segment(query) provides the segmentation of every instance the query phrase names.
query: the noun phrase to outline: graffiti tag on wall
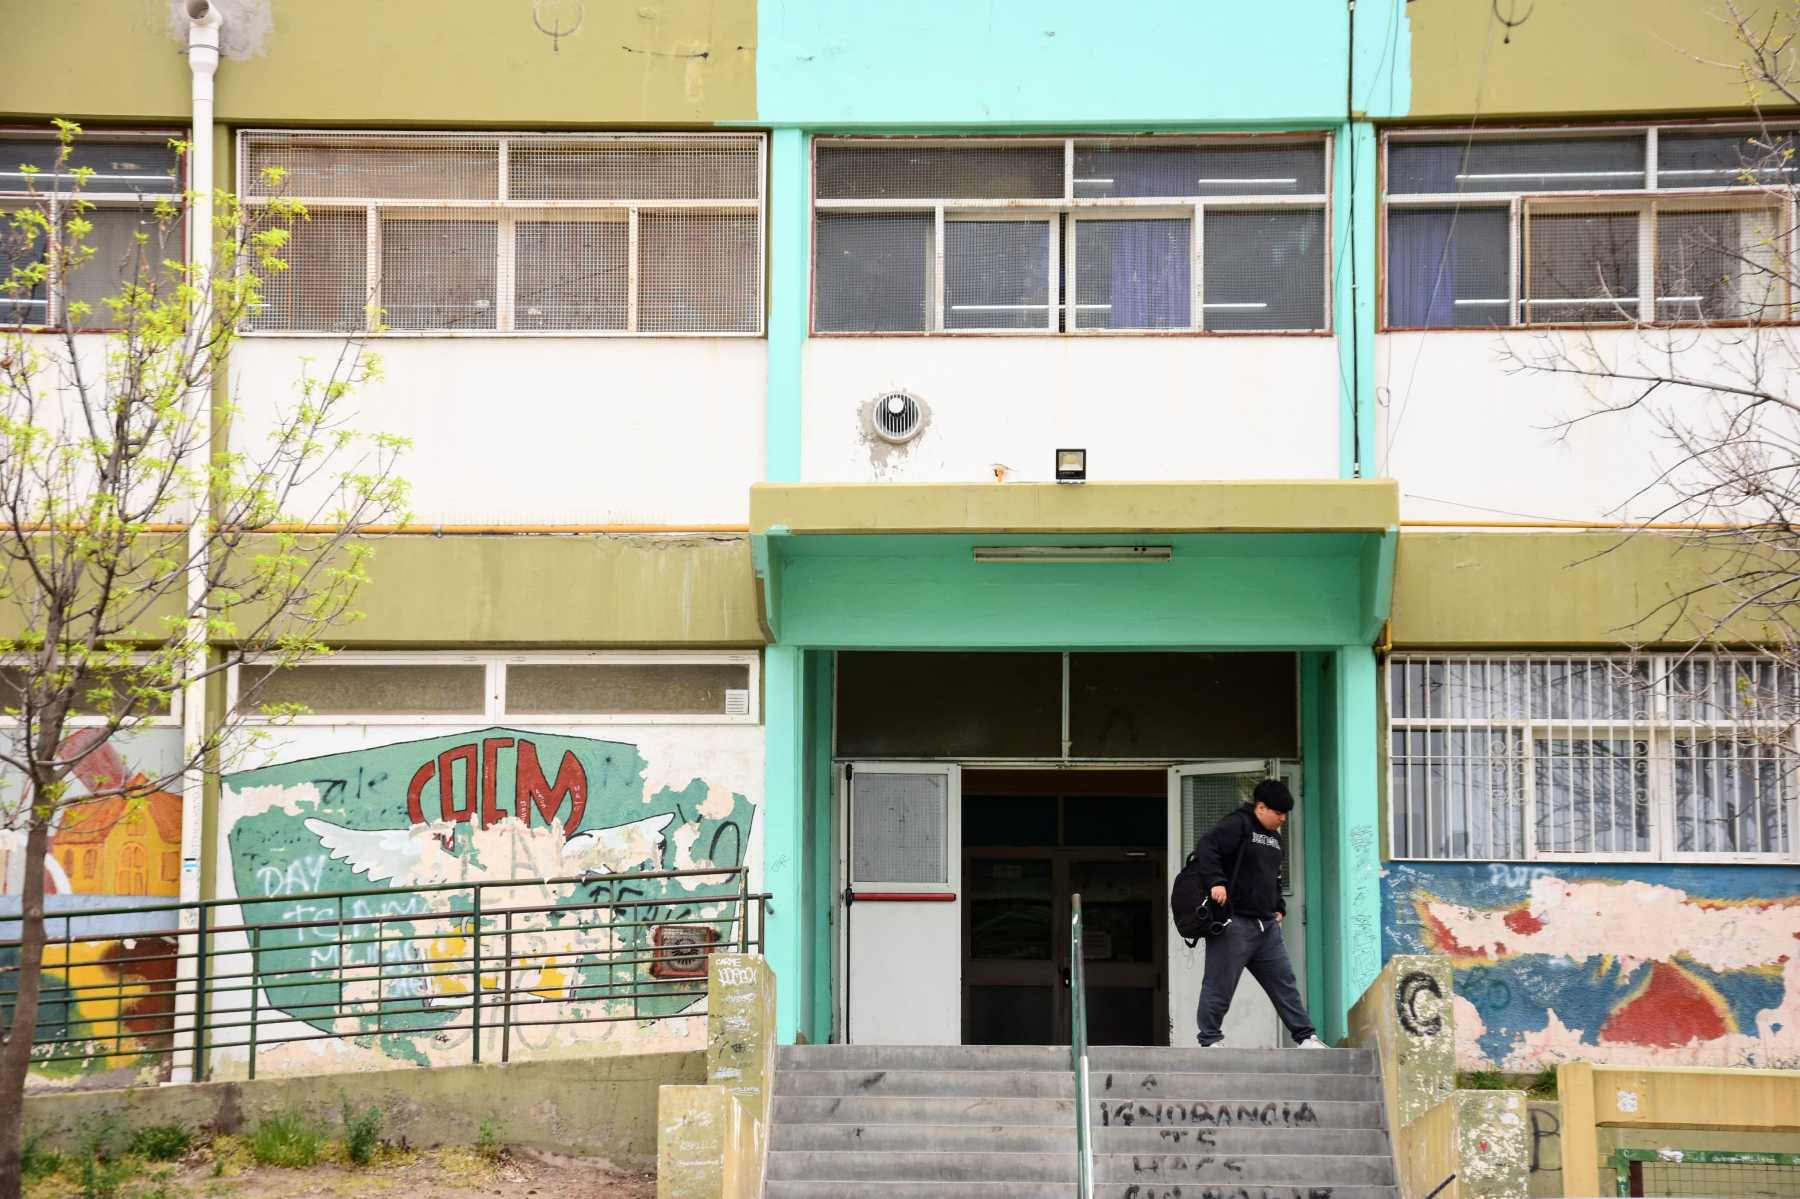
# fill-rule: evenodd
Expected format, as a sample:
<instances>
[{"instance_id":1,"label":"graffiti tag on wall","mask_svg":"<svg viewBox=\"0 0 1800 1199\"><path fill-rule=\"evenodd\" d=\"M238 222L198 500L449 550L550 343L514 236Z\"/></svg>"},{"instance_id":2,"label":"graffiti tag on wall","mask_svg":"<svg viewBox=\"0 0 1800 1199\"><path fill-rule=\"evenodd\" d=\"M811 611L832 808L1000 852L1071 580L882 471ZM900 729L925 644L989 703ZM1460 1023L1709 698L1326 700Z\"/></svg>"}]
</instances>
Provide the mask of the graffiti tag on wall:
<instances>
[{"instance_id":1,"label":"graffiti tag on wall","mask_svg":"<svg viewBox=\"0 0 1800 1199\"><path fill-rule=\"evenodd\" d=\"M1782 867L1565 866L1395 863L1383 885L1390 953L1441 953L1453 959L1459 1066L1534 1071L1563 1060L1594 1060L1626 1064L1800 1066L1800 870Z\"/></svg>"}]
</instances>

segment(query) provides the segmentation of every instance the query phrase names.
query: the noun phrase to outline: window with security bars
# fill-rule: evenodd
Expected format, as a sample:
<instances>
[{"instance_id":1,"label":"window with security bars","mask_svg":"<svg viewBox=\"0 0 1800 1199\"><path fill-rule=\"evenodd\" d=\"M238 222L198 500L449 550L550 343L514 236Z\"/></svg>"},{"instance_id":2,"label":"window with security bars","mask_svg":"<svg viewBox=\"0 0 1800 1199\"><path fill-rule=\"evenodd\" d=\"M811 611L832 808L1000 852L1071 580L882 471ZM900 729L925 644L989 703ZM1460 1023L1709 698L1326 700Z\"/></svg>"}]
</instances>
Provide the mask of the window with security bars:
<instances>
[{"instance_id":1,"label":"window with security bars","mask_svg":"<svg viewBox=\"0 0 1800 1199\"><path fill-rule=\"evenodd\" d=\"M158 216L158 203L180 199L181 161L169 141L180 133L82 134L61 166L57 162L60 146L54 136L0 131L0 324L11 326L59 326L71 323L84 328L107 328L115 323L105 300L118 297L126 284L149 282L148 273L157 271L159 284L171 288L177 281L162 264L185 257L182 221ZM42 264L47 250L41 237L31 238L13 219L19 208L42 207L61 226L78 217L91 226L82 241L93 252L70 270L54 265L44 280L4 287L14 270Z\"/></svg>"},{"instance_id":2,"label":"window with security bars","mask_svg":"<svg viewBox=\"0 0 1800 1199\"><path fill-rule=\"evenodd\" d=\"M370 331L753 335L763 329L764 138L757 134L415 134L247 131L240 135L241 189L247 204L265 203L277 195L301 201L309 216L295 225L283 255L289 267L265 281L263 306L249 321L250 331L339 334Z\"/></svg>"},{"instance_id":3,"label":"window with security bars","mask_svg":"<svg viewBox=\"0 0 1800 1199\"><path fill-rule=\"evenodd\" d=\"M1743 128L1650 127L1585 133L1392 133L1386 138L1386 322L1389 328L1458 328L1538 325L1754 323L1793 319L1792 268L1796 167L1792 131Z\"/></svg>"},{"instance_id":4,"label":"window with security bars","mask_svg":"<svg viewBox=\"0 0 1800 1199\"><path fill-rule=\"evenodd\" d=\"M814 329L820 333L1203 331L1317 331L1327 328L1326 276L1328 147L1324 138L1144 139L820 139L815 147Z\"/></svg>"},{"instance_id":5,"label":"window with security bars","mask_svg":"<svg viewBox=\"0 0 1800 1199\"><path fill-rule=\"evenodd\" d=\"M1396 859L1466 860L1679 859L1702 857L1787 861L1795 858L1793 831L1797 787L1794 727L1800 675L1791 665L1749 656L1476 656L1398 655L1389 660L1387 679L1390 845Z\"/></svg>"}]
</instances>

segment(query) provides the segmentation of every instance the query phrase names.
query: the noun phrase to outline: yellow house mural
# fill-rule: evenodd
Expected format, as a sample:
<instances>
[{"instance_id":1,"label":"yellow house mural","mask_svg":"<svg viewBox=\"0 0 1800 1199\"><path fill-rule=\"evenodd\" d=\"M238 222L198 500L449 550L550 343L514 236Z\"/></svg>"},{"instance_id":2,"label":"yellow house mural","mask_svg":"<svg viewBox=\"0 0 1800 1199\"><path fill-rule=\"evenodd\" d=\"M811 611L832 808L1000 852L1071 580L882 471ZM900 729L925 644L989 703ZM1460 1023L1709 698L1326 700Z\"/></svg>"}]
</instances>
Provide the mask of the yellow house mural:
<instances>
[{"instance_id":1,"label":"yellow house mural","mask_svg":"<svg viewBox=\"0 0 1800 1199\"><path fill-rule=\"evenodd\" d=\"M95 746L73 770L78 779L91 792L122 791L126 792L71 805L63 812L50 841L50 855L62 866L71 893L145 897L178 896L182 810L182 797L162 790L143 791L150 781L144 772L128 766L115 744ZM80 739L95 735L83 729L64 741L62 752L78 751Z\"/></svg>"}]
</instances>

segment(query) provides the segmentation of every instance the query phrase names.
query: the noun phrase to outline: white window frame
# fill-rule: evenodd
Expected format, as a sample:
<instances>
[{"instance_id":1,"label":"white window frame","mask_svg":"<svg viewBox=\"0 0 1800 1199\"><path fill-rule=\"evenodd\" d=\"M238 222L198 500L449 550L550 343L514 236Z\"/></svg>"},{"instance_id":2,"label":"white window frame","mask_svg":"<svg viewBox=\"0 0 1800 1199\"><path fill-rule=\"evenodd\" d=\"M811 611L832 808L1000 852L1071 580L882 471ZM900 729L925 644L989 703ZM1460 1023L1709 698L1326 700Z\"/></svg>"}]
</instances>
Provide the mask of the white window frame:
<instances>
[{"instance_id":1,"label":"white window frame","mask_svg":"<svg viewBox=\"0 0 1800 1199\"><path fill-rule=\"evenodd\" d=\"M492 140L499 142L498 195L492 199L364 199L287 194L282 197L300 202L310 212L360 212L365 219L367 305L380 307L383 219L437 219L490 220L496 225L495 327L490 329L392 329L351 331L355 337L414 338L705 338L754 339L766 336L768 270L767 251L768 137L756 132L628 133L356 130L353 136L371 141ZM684 198L552 199L507 199L509 150L516 143L641 145L695 143L707 139L742 142L754 136L757 149L757 196L753 199ZM755 214L757 255L756 325L750 330L640 330L639 325L640 290L639 221L642 213ZM551 214L604 214L627 225L627 324L625 329L558 328L514 329L514 224L523 212L533 220L552 220ZM239 195L246 210L266 206L272 198L255 194L254 181L248 178L251 142L260 137L344 136L346 130L247 128L239 131L237 149ZM255 338L344 338L346 331L243 328L239 335Z\"/></svg>"},{"instance_id":2,"label":"white window frame","mask_svg":"<svg viewBox=\"0 0 1800 1199\"><path fill-rule=\"evenodd\" d=\"M1579 651L1567 653L1473 653L1410 651L1386 657L1381 674L1385 717L1382 744L1382 791L1388 802L1389 855L1393 860L1433 863L1468 862L1584 863L1597 862L1715 863L1773 865L1800 863L1800 775L1791 783L1787 801L1789 852L1681 851L1677 849L1673 743L1697 733L1780 727L1771 721L1677 720L1672 715L1670 690L1661 682L1678 660L1679 654L1645 654L1635 661L1645 663L1650 690L1644 694L1644 706L1628 719L1566 718L1538 714L1484 718L1453 716L1394 716L1391 667L1415 664L1474 664L1551 663L1604 665L1633 662L1629 655ZM1522 775L1524 857L1400 854L1400 825L1408 816L1391 792L1394 733L1456 730L1518 732L1524 741L1516 764ZM1622 740L1645 743L1650 828L1649 847L1646 851L1550 851L1539 846L1534 741L1547 739ZM1767 661L1749 653L1700 655L1695 659L1714 667L1740 661ZM1789 753L1800 750L1794 730L1787 731L1785 745Z\"/></svg>"},{"instance_id":3,"label":"white window frame","mask_svg":"<svg viewBox=\"0 0 1800 1199\"><path fill-rule=\"evenodd\" d=\"M490 723L519 722L548 726L759 725L761 718L761 658L759 653L618 652L489 654L434 651L344 651L310 660L301 666L374 665L398 668L453 665L480 666L484 671L484 710L470 713L319 713L289 717L271 717L256 713L243 714L244 723L254 725L337 726L354 725L441 726L480 721ZM518 714L505 712L505 679L507 667L518 665L742 665L747 668L748 708L744 715L644 713L599 714L575 712ZM239 700L239 665L230 668L226 703L235 710ZM269 659L255 656L244 664L256 667Z\"/></svg>"},{"instance_id":4,"label":"white window frame","mask_svg":"<svg viewBox=\"0 0 1800 1199\"><path fill-rule=\"evenodd\" d=\"M174 253L185 260L187 252L187 224L182 200L187 178L188 159L183 155L176 158L176 173L163 191L107 190L103 181L110 177L96 173L81 190L81 199L92 203L97 210L149 210L165 199L182 211L173 224ZM0 164L0 222L10 221L12 213L32 203L47 202L52 220L62 222L64 201L75 194L65 188L64 181L73 182L74 175L45 171L37 174L38 192L35 201L27 190L24 178L15 164ZM46 281L44 301L21 301L0 296L0 308L10 308L23 303L43 303L44 321L24 323L24 328L47 331L61 330L67 326L62 278L54 270ZM76 146L136 142L157 145L186 136L181 128L159 129L136 128L127 130L103 129L88 130L78 137ZM0 137L56 144L56 135L36 129L0 128ZM108 321L108 313L100 306L76 332L106 333L119 328ZM117 264L93 263L111 270Z\"/></svg>"},{"instance_id":5,"label":"white window frame","mask_svg":"<svg viewBox=\"0 0 1800 1199\"><path fill-rule=\"evenodd\" d=\"M1334 330L1332 274L1335 230L1332 215L1335 140L1327 133L1299 131L1291 133L1217 136L1153 135L1131 139L1093 134L1063 137L938 137L934 138L820 137L812 141L812 210L808 224L810 302L808 315L809 335L822 337L993 336L1159 336L1209 334L1213 336L1330 336ZM1206 329L1203 298L1204 222L1207 209L1262 209L1293 208L1321 213L1323 232L1321 264L1322 321L1318 327L1258 330ZM929 214L934 218L926 285L931 289L925 329L884 331L820 330L817 243L819 215L830 213ZM1322 145L1324 191L1310 194L1213 197L1079 197L1074 194L1075 147L1084 143L1122 144L1130 139L1146 146L1214 146ZM1062 304L1076 305L1076 225L1082 219L1184 219L1190 221L1190 324L1173 328L1078 328L1075 319L1062 320ZM817 157L820 151L851 146L894 148L1062 147L1063 153L1063 196L1054 198L910 198L832 199L817 195ZM944 226L948 220L1036 219L1052 221L1049 257L1050 317L1045 328L949 328L945 319Z\"/></svg>"},{"instance_id":6,"label":"white window frame","mask_svg":"<svg viewBox=\"0 0 1800 1199\"><path fill-rule=\"evenodd\" d=\"M1657 212L1690 212L1742 207L1777 207L1779 236L1786 242L1780 251L1791 277L1797 249L1792 236L1800 210L1795 200L1800 187L1775 189L1754 184L1720 188L1662 187L1658 171L1658 132L1687 133L1759 133L1766 126L1739 121L1719 123L1535 126L1499 127L1472 132L1468 128L1398 129L1384 132L1381 139L1380 276L1382 283L1381 332L1471 332L1562 327L1628 328L1630 320L1530 322L1526 317L1527 207L1555 207L1556 211L1637 212L1639 216L1638 322L1676 327L1715 324L1727 326L1788 324L1800 318L1800 296L1788 296L1785 316L1752 322L1660 320L1656 318ZM1393 291L1388 269L1389 217L1394 210L1418 209L1505 210L1508 214L1507 256L1509 283L1506 321L1496 325L1446 326L1399 326L1392 322ZM1645 158L1642 187L1423 193L1395 193L1387 187L1391 146L1411 142L1456 140L1502 142L1632 135L1642 138ZM1766 127L1770 132L1800 134L1800 127L1775 122Z\"/></svg>"}]
</instances>

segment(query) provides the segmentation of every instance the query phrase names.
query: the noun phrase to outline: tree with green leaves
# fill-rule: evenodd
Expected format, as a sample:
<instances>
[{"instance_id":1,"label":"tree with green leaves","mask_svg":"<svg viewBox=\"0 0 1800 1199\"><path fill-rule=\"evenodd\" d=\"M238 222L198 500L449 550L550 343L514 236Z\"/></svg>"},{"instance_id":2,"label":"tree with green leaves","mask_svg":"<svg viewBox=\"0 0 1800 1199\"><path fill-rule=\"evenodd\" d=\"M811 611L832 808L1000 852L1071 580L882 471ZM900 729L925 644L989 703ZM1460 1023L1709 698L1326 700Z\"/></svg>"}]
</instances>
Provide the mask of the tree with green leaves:
<instances>
[{"instance_id":1,"label":"tree with green leaves","mask_svg":"<svg viewBox=\"0 0 1800 1199\"><path fill-rule=\"evenodd\" d=\"M49 167L25 167L27 200L5 216L0 255L0 478L0 836L12 842L19 909L0 923L0 948L16 958L0 972L0 1197L19 1195L24 1087L37 1035L46 933L46 862L57 821L73 803L187 790L249 744L237 714L272 712L247 693L222 721L188 723L179 762L124 778L107 743L160 716L240 662L287 666L326 652L331 630L356 617L352 603L368 577L370 528L405 520L406 487L394 472L403 442L354 428L351 401L379 364L353 340L299 370L290 404L257 415L257 444L235 444L225 357L281 271L287 239L308 213L290 199L244 204L228 193L197 194L174 185L144 207L121 260L99 261L89 169L77 165L78 126L57 121L56 151ZM99 273L117 283L99 303L74 298L67 281Z\"/></svg>"}]
</instances>

